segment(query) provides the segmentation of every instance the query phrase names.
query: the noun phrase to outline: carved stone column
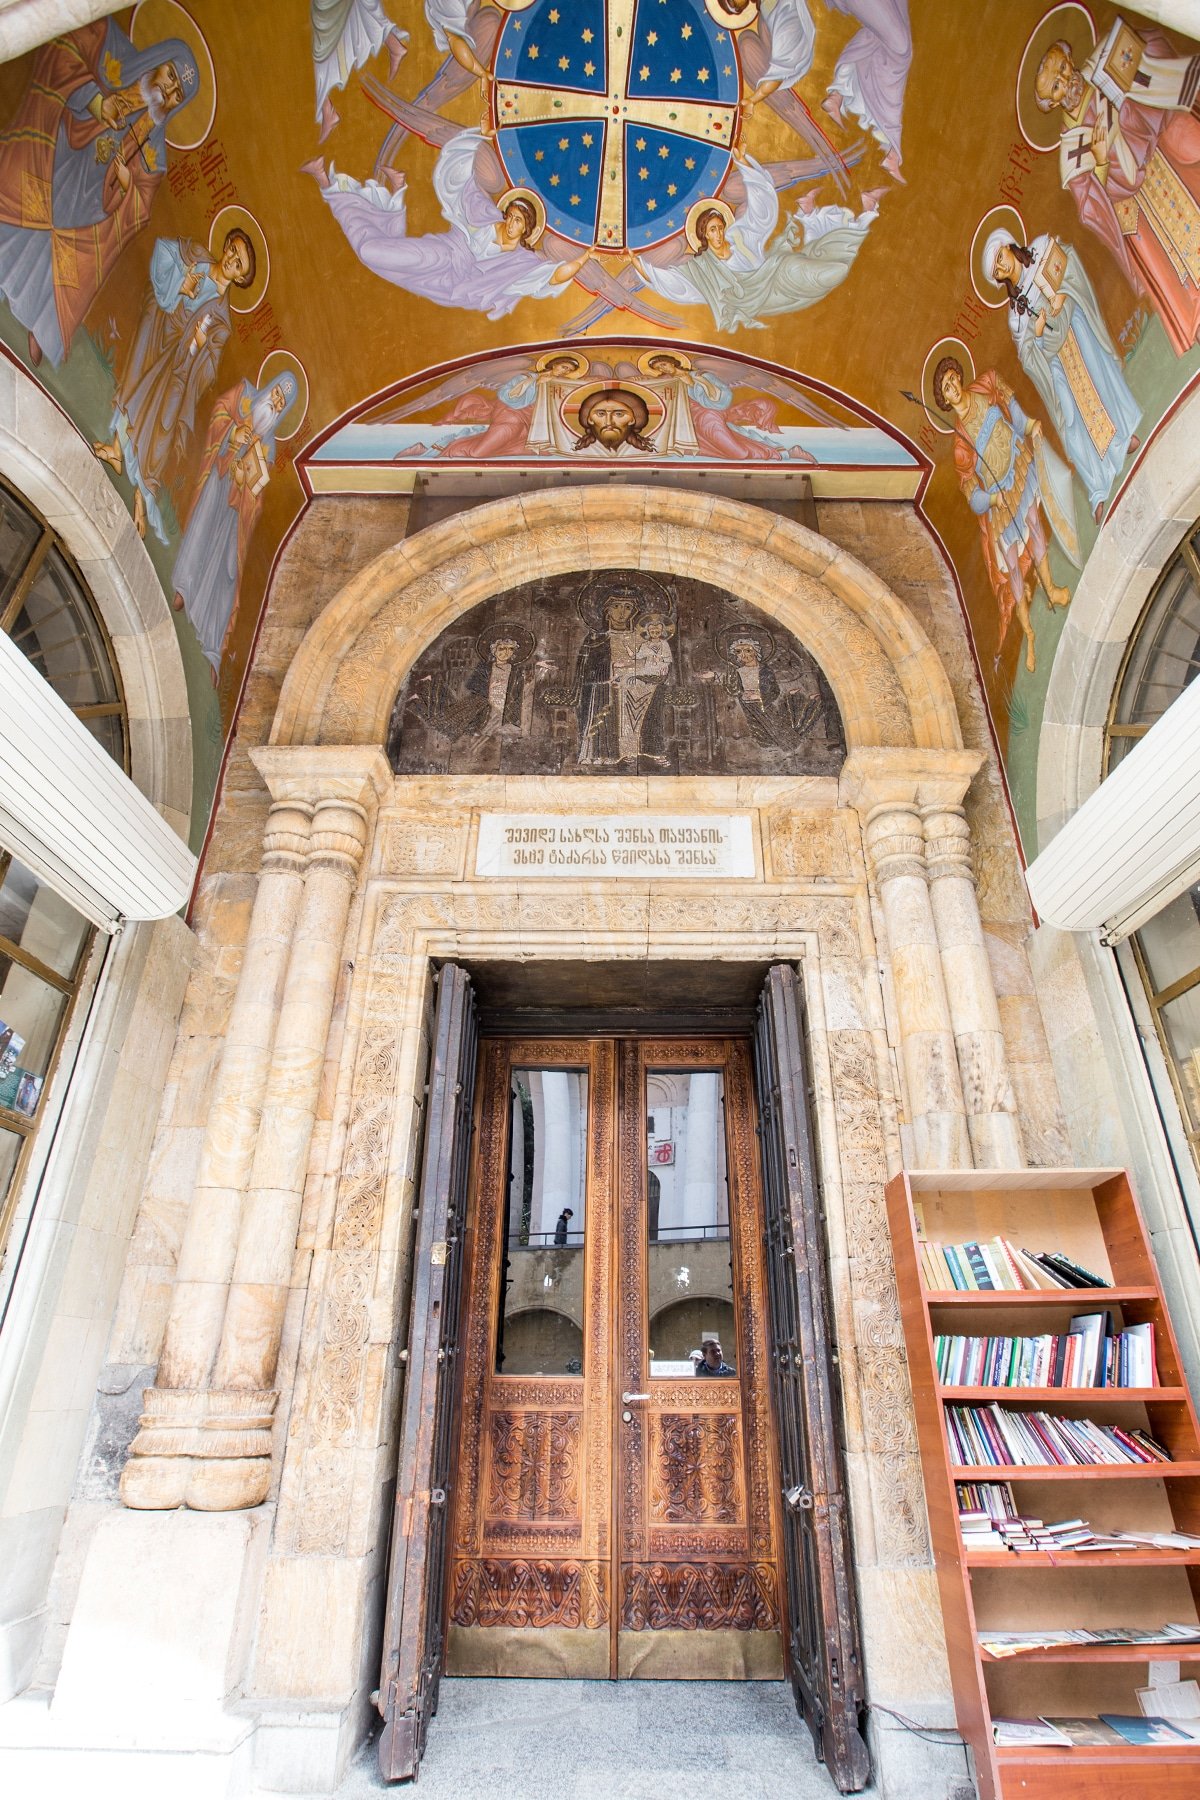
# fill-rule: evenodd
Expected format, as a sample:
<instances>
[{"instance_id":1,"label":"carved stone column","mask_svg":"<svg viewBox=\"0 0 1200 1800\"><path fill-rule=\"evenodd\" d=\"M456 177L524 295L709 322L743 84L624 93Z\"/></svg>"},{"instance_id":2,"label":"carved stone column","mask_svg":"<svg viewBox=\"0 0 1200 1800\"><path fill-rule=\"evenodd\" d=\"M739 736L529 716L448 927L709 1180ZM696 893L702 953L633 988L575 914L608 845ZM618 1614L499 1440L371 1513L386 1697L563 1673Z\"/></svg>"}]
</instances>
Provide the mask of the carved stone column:
<instances>
[{"instance_id":1,"label":"carved stone column","mask_svg":"<svg viewBox=\"0 0 1200 1800\"><path fill-rule=\"evenodd\" d=\"M347 920L373 808L392 783L386 760L379 750L296 747L252 752L274 798L264 863L181 1261L163 1358L122 1478L122 1499L134 1508L190 1507L218 1511L258 1505L269 1490L275 1371L320 1079ZM303 821L303 836L291 828L282 844L283 822Z\"/></svg>"},{"instance_id":2,"label":"carved stone column","mask_svg":"<svg viewBox=\"0 0 1200 1800\"><path fill-rule=\"evenodd\" d=\"M922 777L920 796L930 894L950 1008L975 1168L1010 1168L1023 1166L1024 1160L1001 1020L981 923L970 854L970 832L961 802L973 773L948 770Z\"/></svg>"},{"instance_id":3,"label":"carved stone column","mask_svg":"<svg viewBox=\"0 0 1200 1800\"><path fill-rule=\"evenodd\" d=\"M868 862L884 915L909 1119L914 1167L972 1167L972 1157L951 1014L927 877L918 789L925 760L939 753L884 749L853 751L843 770L841 802L854 806L862 819Z\"/></svg>"}]
</instances>

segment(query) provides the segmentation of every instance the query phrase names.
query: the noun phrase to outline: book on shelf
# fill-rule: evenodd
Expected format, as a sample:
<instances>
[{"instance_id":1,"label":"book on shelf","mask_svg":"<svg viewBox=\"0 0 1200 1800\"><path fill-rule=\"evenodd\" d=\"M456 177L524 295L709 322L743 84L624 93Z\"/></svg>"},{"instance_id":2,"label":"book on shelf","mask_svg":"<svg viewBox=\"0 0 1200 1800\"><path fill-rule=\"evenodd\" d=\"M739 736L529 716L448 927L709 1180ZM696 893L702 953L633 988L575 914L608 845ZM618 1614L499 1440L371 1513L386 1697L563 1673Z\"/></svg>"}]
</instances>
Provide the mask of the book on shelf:
<instances>
[{"instance_id":1,"label":"book on shelf","mask_svg":"<svg viewBox=\"0 0 1200 1800\"><path fill-rule=\"evenodd\" d=\"M1100 1714L1101 1721L1115 1730L1125 1742L1137 1746L1183 1744L1196 1741L1169 1720L1161 1716L1136 1716L1109 1714Z\"/></svg>"},{"instance_id":2,"label":"book on shelf","mask_svg":"<svg viewBox=\"0 0 1200 1800\"><path fill-rule=\"evenodd\" d=\"M1080 1716L1076 1717L1047 1717L1043 1722L1056 1728L1073 1747L1101 1747L1121 1744L1127 1741L1117 1731L1097 1717Z\"/></svg>"},{"instance_id":3,"label":"book on shelf","mask_svg":"<svg viewBox=\"0 0 1200 1800\"><path fill-rule=\"evenodd\" d=\"M978 1634L979 1645L994 1659L1003 1659L1036 1650L1076 1647L1146 1647L1200 1642L1200 1624L1168 1623L1158 1627L1111 1626L1052 1629L1031 1628L1021 1631L982 1630Z\"/></svg>"},{"instance_id":4,"label":"book on shelf","mask_svg":"<svg viewBox=\"0 0 1200 1800\"><path fill-rule=\"evenodd\" d=\"M1037 1253L1015 1245L999 1235L987 1241L969 1241L958 1244L940 1244L921 1239L918 1245L925 1286L934 1291L1019 1291L1088 1288L1107 1288L1111 1283L1059 1252Z\"/></svg>"},{"instance_id":5,"label":"book on shelf","mask_svg":"<svg viewBox=\"0 0 1200 1800\"><path fill-rule=\"evenodd\" d=\"M1172 1461L1169 1452L1142 1428L1102 1424L1089 1419L1059 1417L1043 1412L1019 1412L999 1405L973 1406L946 1404L944 1410L948 1438L959 1466L1090 1466Z\"/></svg>"},{"instance_id":6,"label":"book on shelf","mask_svg":"<svg viewBox=\"0 0 1200 1800\"><path fill-rule=\"evenodd\" d=\"M1114 1332L1109 1313L1073 1315L1066 1333L1011 1337L999 1336L938 1335L934 1338L936 1367L945 1386L990 1387L1149 1387L1157 1385L1153 1324L1132 1325Z\"/></svg>"},{"instance_id":7,"label":"book on shelf","mask_svg":"<svg viewBox=\"0 0 1200 1800\"><path fill-rule=\"evenodd\" d=\"M1047 1720L1039 1718L1015 1718L993 1717L992 1724L994 1741L998 1747L1015 1747L1049 1745L1070 1746L1071 1739Z\"/></svg>"}]
</instances>

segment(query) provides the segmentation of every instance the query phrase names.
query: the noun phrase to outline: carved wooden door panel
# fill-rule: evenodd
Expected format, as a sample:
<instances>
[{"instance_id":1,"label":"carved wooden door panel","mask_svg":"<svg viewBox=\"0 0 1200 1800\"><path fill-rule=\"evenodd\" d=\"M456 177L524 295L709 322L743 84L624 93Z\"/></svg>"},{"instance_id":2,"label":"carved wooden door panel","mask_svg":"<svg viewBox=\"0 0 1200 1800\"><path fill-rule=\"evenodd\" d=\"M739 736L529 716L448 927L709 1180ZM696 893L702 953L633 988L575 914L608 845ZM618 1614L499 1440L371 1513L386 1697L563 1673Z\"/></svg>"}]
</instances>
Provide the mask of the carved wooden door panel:
<instances>
[{"instance_id":1,"label":"carved wooden door panel","mask_svg":"<svg viewBox=\"0 0 1200 1800\"><path fill-rule=\"evenodd\" d=\"M480 1118L467 1259L468 1298L460 1401L459 1470L448 1593L447 1673L458 1675L770 1678L783 1675L777 1476L767 1387L761 1197L749 1044L734 1042L562 1040L485 1042L480 1063Z\"/></svg>"},{"instance_id":2,"label":"carved wooden door panel","mask_svg":"<svg viewBox=\"0 0 1200 1800\"><path fill-rule=\"evenodd\" d=\"M812 1145L802 1033L802 991L794 968L779 964L770 970L760 1001L755 1053L761 1125L772 1350L770 1364L780 1442L780 1462L785 1499L783 1548L790 1617L790 1666L798 1709L809 1724L817 1751L842 1793L858 1791L869 1782L872 1765L861 1729L865 1702L860 1633L850 1548L842 1449L839 1434L840 1407L823 1226Z\"/></svg>"},{"instance_id":3,"label":"carved wooden door panel","mask_svg":"<svg viewBox=\"0 0 1200 1800\"><path fill-rule=\"evenodd\" d=\"M612 1457L610 1283L614 1146L614 1045L609 1041L487 1042L481 1058L481 1129L469 1246L470 1298L463 1365L458 1491L450 1578L447 1671L452 1674L608 1677L610 1670L611 1461Z\"/></svg>"},{"instance_id":4,"label":"carved wooden door panel","mask_svg":"<svg viewBox=\"0 0 1200 1800\"><path fill-rule=\"evenodd\" d=\"M778 1556L779 1516L774 1444L767 1389L761 1199L749 1046L733 1040L710 1042L628 1042L621 1047L617 1288L617 1674L642 1678L779 1678L783 1672Z\"/></svg>"}]
</instances>

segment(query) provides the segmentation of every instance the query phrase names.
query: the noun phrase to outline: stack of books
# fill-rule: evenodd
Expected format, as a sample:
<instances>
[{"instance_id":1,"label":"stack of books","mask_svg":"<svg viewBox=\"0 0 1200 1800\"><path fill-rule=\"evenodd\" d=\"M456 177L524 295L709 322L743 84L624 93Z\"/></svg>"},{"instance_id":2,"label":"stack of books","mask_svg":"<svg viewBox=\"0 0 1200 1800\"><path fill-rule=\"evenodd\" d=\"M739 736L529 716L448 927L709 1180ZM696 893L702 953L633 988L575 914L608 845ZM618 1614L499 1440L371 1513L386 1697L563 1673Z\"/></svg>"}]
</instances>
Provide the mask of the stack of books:
<instances>
[{"instance_id":1,"label":"stack of books","mask_svg":"<svg viewBox=\"0 0 1200 1800\"><path fill-rule=\"evenodd\" d=\"M1150 1646L1200 1643L1200 1623L1170 1623L1155 1627L1110 1627L1024 1630L1019 1632L979 1631L978 1638L981 1646L992 1658L1001 1659L1040 1649L1076 1646Z\"/></svg>"},{"instance_id":2,"label":"stack of books","mask_svg":"<svg viewBox=\"0 0 1200 1800\"><path fill-rule=\"evenodd\" d=\"M1018 1466L1077 1465L1171 1462L1170 1453L1143 1430L1098 1423L1092 1420L1055 1417L1043 1412L1021 1413L1000 1406L974 1407L947 1405L944 1412L952 1448L959 1465Z\"/></svg>"},{"instance_id":3,"label":"stack of books","mask_svg":"<svg viewBox=\"0 0 1200 1800\"><path fill-rule=\"evenodd\" d=\"M935 1358L941 1380L947 1386L1051 1387L1149 1387L1157 1385L1154 1325L1146 1322L1113 1332L1110 1313L1073 1315L1066 1333L1018 1337L972 1337L955 1335L935 1337Z\"/></svg>"},{"instance_id":4,"label":"stack of books","mask_svg":"<svg viewBox=\"0 0 1200 1800\"><path fill-rule=\"evenodd\" d=\"M956 1483L959 1522L964 1550L1004 1550L1019 1554L1038 1550L1067 1552L1128 1551L1150 1548L1166 1551L1200 1548L1200 1536L1175 1530L1158 1532L1122 1530L1097 1531L1081 1518L1050 1523L1019 1514L1010 1483Z\"/></svg>"},{"instance_id":5,"label":"stack of books","mask_svg":"<svg viewBox=\"0 0 1200 1800\"><path fill-rule=\"evenodd\" d=\"M968 1242L956 1245L941 1245L923 1241L919 1247L926 1288L937 1291L1035 1290L1108 1287L1112 1284L1060 1253L1036 1253L1019 1248L1000 1236L984 1242Z\"/></svg>"}]
</instances>

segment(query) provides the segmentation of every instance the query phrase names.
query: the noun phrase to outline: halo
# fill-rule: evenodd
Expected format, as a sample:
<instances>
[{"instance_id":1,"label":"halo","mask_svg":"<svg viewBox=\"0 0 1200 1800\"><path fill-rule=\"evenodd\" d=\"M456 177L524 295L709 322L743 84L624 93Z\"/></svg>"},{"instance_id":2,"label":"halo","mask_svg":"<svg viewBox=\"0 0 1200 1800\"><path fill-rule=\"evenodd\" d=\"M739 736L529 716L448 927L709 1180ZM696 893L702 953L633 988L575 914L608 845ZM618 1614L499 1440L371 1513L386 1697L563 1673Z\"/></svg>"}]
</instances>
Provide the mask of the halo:
<instances>
[{"instance_id":1,"label":"halo","mask_svg":"<svg viewBox=\"0 0 1200 1800\"><path fill-rule=\"evenodd\" d=\"M659 346L645 352L638 359L637 368L644 375L653 379L652 363L660 357L667 356L679 364L682 370L690 372L693 366L691 359L683 353L672 346Z\"/></svg>"},{"instance_id":2,"label":"halo","mask_svg":"<svg viewBox=\"0 0 1200 1800\"><path fill-rule=\"evenodd\" d=\"M584 386L575 388L562 404L560 410L563 420L571 431L582 436L583 428L579 422L579 414L582 407L593 394L606 391L623 391L637 395L647 407L649 419L642 435L651 436L662 423L666 412L665 402L652 390L636 382L614 378L593 381Z\"/></svg>"},{"instance_id":3,"label":"halo","mask_svg":"<svg viewBox=\"0 0 1200 1800\"><path fill-rule=\"evenodd\" d=\"M1075 62L1078 67L1094 47L1097 40L1095 23L1088 8L1074 0L1067 0L1046 13L1031 32L1021 57L1015 84L1015 106L1019 128L1027 144L1036 151L1044 153L1055 149L1059 143L1060 129L1055 113L1044 113L1037 107L1033 82L1042 57L1054 41L1065 38L1071 45Z\"/></svg>"},{"instance_id":4,"label":"halo","mask_svg":"<svg viewBox=\"0 0 1200 1800\"><path fill-rule=\"evenodd\" d=\"M541 198L528 187L518 186L509 188L494 202L502 215L513 201L518 199L528 204L535 213L535 224L533 232L525 241L528 246L538 244L545 230L547 219L545 205Z\"/></svg>"},{"instance_id":5,"label":"halo","mask_svg":"<svg viewBox=\"0 0 1200 1800\"><path fill-rule=\"evenodd\" d=\"M278 375L286 371L292 373L297 381L297 395L281 417L280 424L291 417L295 419L287 431L276 427L275 438L277 443L291 438L300 430L308 409L310 388L306 370L299 358L288 350L276 350L269 353L261 365L255 385L260 390L275 380Z\"/></svg>"},{"instance_id":6,"label":"halo","mask_svg":"<svg viewBox=\"0 0 1200 1800\"><path fill-rule=\"evenodd\" d=\"M715 644L720 658L732 667L736 666L731 653L733 644L738 641L747 640L754 641L759 645L761 662L768 662L774 654L775 646L773 635L765 628L754 624L734 624L722 628L716 633Z\"/></svg>"},{"instance_id":7,"label":"halo","mask_svg":"<svg viewBox=\"0 0 1200 1800\"><path fill-rule=\"evenodd\" d=\"M515 663L522 664L528 661L536 648L536 641L532 632L527 626L520 622L501 620L494 626L480 633L476 639L476 647L481 657L486 660L493 645L500 641L512 641L518 646L518 653L514 658Z\"/></svg>"},{"instance_id":8,"label":"halo","mask_svg":"<svg viewBox=\"0 0 1200 1800\"><path fill-rule=\"evenodd\" d=\"M972 239L969 258L972 283L976 295L985 306L994 310L1004 307L1007 302L1004 290L998 287L984 271L982 262L983 252L987 239L994 230L1007 229L1016 243L1027 244L1023 219L1016 209L1007 205L999 205L989 210L979 221Z\"/></svg>"},{"instance_id":9,"label":"halo","mask_svg":"<svg viewBox=\"0 0 1200 1800\"><path fill-rule=\"evenodd\" d=\"M687 242L692 251L696 252L700 246L697 230L697 222L703 212L715 210L725 218L727 228L734 224L734 214L732 208L725 202L715 198L704 198L691 205L685 218L684 231Z\"/></svg>"},{"instance_id":10,"label":"halo","mask_svg":"<svg viewBox=\"0 0 1200 1800\"><path fill-rule=\"evenodd\" d=\"M964 383L970 383L975 378L975 366L971 351L963 341L954 337L944 337L932 346L925 359L921 372L920 395L927 409L926 416L929 424L941 434L953 435L953 426L940 423L945 410L934 395L932 386L934 372L943 356L953 353L963 367Z\"/></svg>"},{"instance_id":11,"label":"halo","mask_svg":"<svg viewBox=\"0 0 1200 1800\"><path fill-rule=\"evenodd\" d=\"M502 10L509 13L525 11L535 0L495 0L495 4Z\"/></svg>"},{"instance_id":12,"label":"halo","mask_svg":"<svg viewBox=\"0 0 1200 1800\"><path fill-rule=\"evenodd\" d=\"M182 151L198 148L208 136L214 123L217 103L217 85L213 61L206 39L193 18L176 0L141 0L134 10L128 35L138 50L146 50L152 45L170 38L178 38L184 41L195 57L199 78L197 94L169 116L165 132L167 145ZM180 121L174 127L170 120Z\"/></svg>"},{"instance_id":13,"label":"halo","mask_svg":"<svg viewBox=\"0 0 1200 1800\"><path fill-rule=\"evenodd\" d=\"M574 379L580 379L589 373L590 365L589 360L576 351L559 348L546 352L535 361L535 370L539 373L546 372L552 363L562 360L572 360L575 365Z\"/></svg>"},{"instance_id":14,"label":"halo","mask_svg":"<svg viewBox=\"0 0 1200 1800\"><path fill-rule=\"evenodd\" d=\"M732 31L737 31L753 25L757 22L760 11L759 0L746 0L738 12L730 15L720 4L720 0L704 0L706 11L716 23Z\"/></svg>"},{"instance_id":15,"label":"halo","mask_svg":"<svg viewBox=\"0 0 1200 1800\"><path fill-rule=\"evenodd\" d=\"M208 242L210 256L218 255L221 243L230 230L238 228L246 232L254 246L256 258L256 271L253 283L247 290L230 285L228 296L231 309L239 313L249 313L255 310L265 296L270 276L270 256L266 234L256 217L244 206L230 205L221 209L214 218L210 227Z\"/></svg>"},{"instance_id":16,"label":"halo","mask_svg":"<svg viewBox=\"0 0 1200 1800\"><path fill-rule=\"evenodd\" d=\"M673 623L677 623L677 608L672 594L660 581L640 570L612 571L592 577L580 591L576 599L576 607L583 621L595 629L602 629L604 624L604 609L608 599L615 592L628 591L637 596L634 618L651 610L659 612ZM656 606L648 603L654 594L661 603Z\"/></svg>"}]
</instances>

